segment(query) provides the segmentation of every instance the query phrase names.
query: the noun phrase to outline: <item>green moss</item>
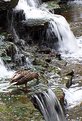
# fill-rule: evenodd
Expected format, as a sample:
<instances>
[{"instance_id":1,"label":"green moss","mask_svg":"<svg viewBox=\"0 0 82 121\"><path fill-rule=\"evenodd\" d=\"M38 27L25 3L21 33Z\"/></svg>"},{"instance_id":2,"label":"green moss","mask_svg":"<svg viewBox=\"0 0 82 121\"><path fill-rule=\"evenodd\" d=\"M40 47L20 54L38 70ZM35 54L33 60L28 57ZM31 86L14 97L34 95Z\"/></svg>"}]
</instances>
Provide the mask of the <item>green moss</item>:
<instances>
[{"instance_id":1,"label":"green moss","mask_svg":"<svg viewBox=\"0 0 82 121\"><path fill-rule=\"evenodd\" d=\"M49 1L48 3L47 1L47 6L48 4L47 8L50 9L55 9L60 8L58 4L57 5L57 1Z\"/></svg>"},{"instance_id":2,"label":"green moss","mask_svg":"<svg viewBox=\"0 0 82 121\"><path fill-rule=\"evenodd\" d=\"M36 110L30 100L27 96L28 95L15 95L5 94L1 94L0 97L1 100L0 105L0 120L3 121L29 121L33 120L36 121L40 121L42 118L41 114Z\"/></svg>"}]
</instances>

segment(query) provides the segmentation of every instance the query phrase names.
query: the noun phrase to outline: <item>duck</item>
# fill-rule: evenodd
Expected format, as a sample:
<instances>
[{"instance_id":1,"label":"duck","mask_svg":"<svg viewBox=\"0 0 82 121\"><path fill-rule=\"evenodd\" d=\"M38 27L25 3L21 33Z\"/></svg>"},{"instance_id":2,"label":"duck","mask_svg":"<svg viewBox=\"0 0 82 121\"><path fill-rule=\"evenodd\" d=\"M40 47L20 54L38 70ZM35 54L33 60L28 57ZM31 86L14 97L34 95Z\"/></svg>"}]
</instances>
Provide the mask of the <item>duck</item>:
<instances>
[{"instance_id":1,"label":"duck","mask_svg":"<svg viewBox=\"0 0 82 121\"><path fill-rule=\"evenodd\" d=\"M16 72L15 73L10 82L11 84L16 85L23 85L24 83L25 87L26 89L27 87L27 82L32 81L30 80L37 79L38 81L39 75L37 72L33 72L29 70L20 70Z\"/></svg>"}]
</instances>

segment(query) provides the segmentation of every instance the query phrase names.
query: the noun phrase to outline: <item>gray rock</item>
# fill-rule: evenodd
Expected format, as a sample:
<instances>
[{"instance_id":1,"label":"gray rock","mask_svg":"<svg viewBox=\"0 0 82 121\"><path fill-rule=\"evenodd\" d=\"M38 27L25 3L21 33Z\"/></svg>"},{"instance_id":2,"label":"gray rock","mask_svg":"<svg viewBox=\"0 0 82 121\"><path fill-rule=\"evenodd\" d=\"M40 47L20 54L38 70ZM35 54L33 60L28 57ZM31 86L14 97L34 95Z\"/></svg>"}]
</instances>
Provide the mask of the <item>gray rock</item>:
<instances>
[{"instance_id":1,"label":"gray rock","mask_svg":"<svg viewBox=\"0 0 82 121\"><path fill-rule=\"evenodd\" d=\"M44 19L37 19L31 18L33 19L29 19L26 21L22 21L28 25L26 26L32 27L33 26L37 26L41 25L44 26L46 24L47 25L49 21L50 20Z\"/></svg>"}]
</instances>

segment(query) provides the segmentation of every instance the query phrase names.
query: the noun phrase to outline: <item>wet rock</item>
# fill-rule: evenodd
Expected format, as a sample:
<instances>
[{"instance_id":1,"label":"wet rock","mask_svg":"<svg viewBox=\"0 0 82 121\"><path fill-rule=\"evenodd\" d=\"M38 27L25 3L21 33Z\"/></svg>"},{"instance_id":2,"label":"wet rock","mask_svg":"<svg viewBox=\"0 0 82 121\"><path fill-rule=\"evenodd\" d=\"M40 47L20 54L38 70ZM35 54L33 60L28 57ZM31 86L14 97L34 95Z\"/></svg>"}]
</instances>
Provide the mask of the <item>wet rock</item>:
<instances>
[{"instance_id":1,"label":"wet rock","mask_svg":"<svg viewBox=\"0 0 82 121\"><path fill-rule=\"evenodd\" d=\"M42 49L38 50L39 53L50 54L51 53L51 49L49 48L43 47L45 48L40 48Z\"/></svg>"},{"instance_id":2,"label":"wet rock","mask_svg":"<svg viewBox=\"0 0 82 121\"><path fill-rule=\"evenodd\" d=\"M5 0L7 1L3 0L0 0L0 10L7 10L11 8L13 8L17 5L18 1L19 0Z\"/></svg>"},{"instance_id":3,"label":"wet rock","mask_svg":"<svg viewBox=\"0 0 82 121\"><path fill-rule=\"evenodd\" d=\"M68 88L72 85L72 81L73 77L71 76L64 76L66 77L62 77L61 82L64 86Z\"/></svg>"},{"instance_id":4,"label":"wet rock","mask_svg":"<svg viewBox=\"0 0 82 121\"><path fill-rule=\"evenodd\" d=\"M40 121L44 121L41 115L37 109L35 109L31 101L30 100L29 96L25 95L23 94L25 93L19 94L15 94L17 95L11 94L12 95L8 94L3 93L3 94L0 95L0 100L1 98L0 105L0 120L3 121L12 121L10 120L15 121L13 120L18 121L24 121L22 120L26 121L24 120L28 121L33 120Z\"/></svg>"},{"instance_id":5,"label":"wet rock","mask_svg":"<svg viewBox=\"0 0 82 121\"><path fill-rule=\"evenodd\" d=\"M14 17L14 23L13 23L17 33L19 36L19 38L23 39L28 43L30 44L35 43L42 43L39 41L43 40L41 39L43 36L43 31L45 34L45 31L48 27L48 21L50 20L40 19L33 19L31 18L27 20L25 20L25 16L23 11L18 11L12 14L15 14L13 15Z\"/></svg>"},{"instance_id":6,"label":"wet rock","mask_svg":"<svg viewBox=\"0 0 82 121\"><path fill-rule=\"evenodd\" d=\"M13 42L14 42L14 38L12 34L11 35L10 33L6 35L6 41Z\"/></svg>"},{"instance_id":7,"label":"wet rock","mask_svg":"<svg viewBox=\"0 0 82 121\"><path fill-rule=\"evenodd\" d=\"M25 54L19 53L20 54L16 53L14 56L14 60L13 58L14 64L15 62L18 67L20 66L24 66L26 62L26 56L23 55Z\"/></svg>"},{"instance_id":8,"label":"wet rock","mask_svg":"<svg viewBox=\"0 0 82 121\"><path fill-rule=\"evenodd\" d=\"M74 71L73 70L69 72L65 75L68 76L72 76L73 78L74 74Z\"/></svg>"},{"instance_id":9,"label":"wet rock","mask_svg":"<svg viewBox=\"0 0 82 121\"><path fill-rule=\"evenodd\" d=\"M0 32L5 31L7 31L9 29L8 26L10 23L11 22L8 23L8 18L9 20L10 21L9 16L10 12L12 12L12 8L13 8L17 5L18 1L19 0L0 0ZM10 16L12 16L11 14Z\"/></svg>"},{"instance_id":10,"label":"wet rock","mask_svg":"<svg viewBox=\"0 0 82 121\"><path fill-rule=\"evenodd\" d=\"M0 50L0 57L2 57L2 59L6 62L12 62L16 64L18 66L23 66L26 62L26 57L23 53L22 55L22 48L24 51L25 40L24 42L21 38L16 44L15 46L14 41L14 39L12 35L8 33L4 33L5 36L0 36L0 45L1 43ZM19 51L18 47L19 49L20 47L20 53Z\"/></svg>"},{"instance_id":11,"label":"wet rock","mask_svg":"<svg viewBox=\"0 0 82 121\"><path fill-rule=\"evenodd\" d=\"M22 21L23 23L24 24L28 26L26 27L38 27L36 28L43 26L48 26L48 24L49 20L47 19L42 18L44 19L41 18L39 19L30 18L30 19Z\"/></svg>"},{"instance_id":12,"label":"wet rock","mask_svg":"<svg viewBox=\"0 0 82 121\"><path fill-rule=\"evenodd\" d=\"M33 45L34 44L38 44L40 46L42 45L46 47L53 48L54 48L54 45L57 50L58 47L58 39L52 31L50 34L51 37L50 38L46 36L48 35L47 31L49 24L50 19L49 21L49 19L45 19L43 18L37 19L31 18L27 20L25 19L25 15L23 10L19 11L14 12L16 11L14 11L13 16L14 19L13 22L14 29L19 37L21 39L25 40L27 44ZM55 45L54 43L55 41Z\"/></svg>"},{"instance_id":13,"label":"wet rock","mask_svg":"<svg viewBox=\"0 0 82 121\"><path fill-rule=\"evenodd\" d=\"M33 63L32 61L33 65L41 65L43 67L48 67L48 64L43 60L38 59L34 59Z\"/></svg>"},{"instance_id":14,"label":"wet rock","mask_svg":"<svg viewBox=\"0 0 82 121\"><path fill-rule=\"evenodd\" d=\"M68 76L69 79L68 80L66 84L67 89L68 88L72 85L72 81L73 77L72 76Z\"/></svg>"},{"instance_id":15,"label":"wet rock","mask_svg":"<svg viewBox=\"0 0 82 121\"><path fill-rule=\"evenodd\" d=\"M64 107L64 99L65 95L63 91L60 87L56 87L54 90L55 93L63 109L63 112L65 110Z\"/></svg>"},{"instance_id":16,"label":"wet rock","mask_svg":"<svg viewBox=\"0 0 82 121\"><path fill-rule=\"evenodd\" d=\"M74 74L75 72L74 73L75 70L71 68L73 66L69 67L71 66L63 66L61 73L61 76L74 76Z\"/></svg>"},{"instance_id":17,"label":"wet rock","mask_svg":"<svg viewBox=\"0 0 82 121\"><path fill-rule=\"evenodd\" d=\"M14 43L10 42L6 43L6 49L7 55L11 57L13 60L13 58L17 51L16 49L17 49Z\"/></svg>"},{"instance_id":18,"label":"wet rock","mask_svg":"<svg viewBox=\"0 0 82 121\"><path fill-rule=\"evenodd\" d=\"M45 61L49 63L51 62L51 59L50 58L46 58Z\"/></svg>"},{"instance_id":19,"label":"wet rock","mask_svg":"<svg viewBox=\"0 0 82 121\"><path fill-rule=\"evenodd\" d=\"M24 40L23 39L19 39L16 43L15 41L16 45L18 45L20 49L21 47L24 51L25 44L26 44Z\"/></svg>"},{"instance_id":20,"label":"wet rock","mask_svg":"<svg viewBox=\"0 0 82 121\"><path fill-rule=\"evenodd\" d=\"M0 10L0 33L6 31L7 25L7 11L6 10L2 10L1 12Z\"/></svg>"},{"instance_id":21,"label":"wet rock","mask_svg":"<svg viewBox=\"0 0 82 121\"><path fill-rule=\"evenodd\" d=\"M14 44L15 43L9 42L3 42L3 44L4 45L0 46L0 57L2 57L5 62L8 61L13 61L14 56L16 53L17 52L16 47Z\"/></svg>"},{"instance_id":22,"label":"wet rock","mask_svg":"<svg viewBox=\"0 0 82 121\"><path fill-rule=\"evenodd\" d=\"M61 55L60 53L56 53L56 58L58 58L58 60L62 60Z\"/></svg>"}]
</instances>

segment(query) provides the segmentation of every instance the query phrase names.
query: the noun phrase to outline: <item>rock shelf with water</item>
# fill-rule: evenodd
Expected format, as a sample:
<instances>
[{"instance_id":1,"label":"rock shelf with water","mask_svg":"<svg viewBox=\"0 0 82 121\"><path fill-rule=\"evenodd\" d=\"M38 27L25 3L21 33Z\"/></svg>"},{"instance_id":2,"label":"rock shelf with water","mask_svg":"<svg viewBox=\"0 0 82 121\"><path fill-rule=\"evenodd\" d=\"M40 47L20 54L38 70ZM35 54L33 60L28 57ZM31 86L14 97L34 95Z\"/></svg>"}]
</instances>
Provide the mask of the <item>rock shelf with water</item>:
<instances>
[{"instance_id":1,"label":"rock shelf with water","mask_svg":"<svg viewBox=\"0 0 82 121\"><path fill-rule=\"evenodd\" d=\"M58 99L63 107L64 107L64 102L65 97L67 99L66 102L65 106L69 106L68 107L76 105L77 97L76 98L71 95L70 96L68 92L73 88L71 85L79 82L79 86L82 85L82 69L80 64L71 63L67 60L62 60L62 53L57 50L65 51L64 55L70 54L75 50L77 46L75 45L76 39L73 34L70 30L69 25L66 20L62 16L54 14L41 7L41 0L37 5L37 0L29 0L29 2L24 1L20 0L13 12L8 12L6 11L7 7L5 9L1 11L2 7L0 10L0 20L2 21L0 24L0 32L8 39L0 38L1 42L0 53L5 62L4 64L2 60L1 59L0 66L3 70L4 73L1 75L0 86L0 115L2 121L10 121L16 119L16 121L32 121L30 120L39 121L44 121L44 117L46 121L54 121L53 117L49 118L41 116L41 115L37 109L35 109L30 99L32 94L38 99L39 104L41 104L46 107L47 111L49 111L47 105L49 105L50 107L49 103L53 107L51 102L53 98L51 94L56 94ZM26 70L30 69L29 70L34 72L38 72L40 76L39 78L39 82L38 84L33 82L32 80L29 84L28 82L29 90L29 94L22 91L20 88L24 88L23 85L21 86L17 89L16 85L9 85L10 79L7 79L11 73L14 68L16 71L21 69ZM79 94L78 97L81 94L77 92L77 89L81 90L77 86L75 91L76 93L72 92L74 95ZM11 32L11 34L9 37L8 33L4 34L4 30L8 32L7 28L9 25L9 32ZM58 112L59 108L55 104L56 111L56 115L60 116ZM12 62L16 65L12 66L12 70L11 71L9 67ZM12 13L12 17L5 15ZM5 21L10 24L7 26L5 25ZM80 102L80 97L78 100L78 105ZM51 112L46 112L48 113L50 117ZM7 68L6 66L6 61L8 64ZM7 17L10 17L10 22L9 20ZM68 99L66 96L68 97L68 94L70 98ZM60 117L58 121L62 121L60 119ZM46 105L45 106L45 102L48 104ZM54 91L49 91L52 89ZM3 12L4 10L4 15L3 16ZM72 49L70 45L72 45ZM52 99L49 98L52 97ZM43 103L41 101L42 99ZM13 6L10 7L12 8ZM35 12L36 14L33 13ZM71 44L69 43L72 42ZM13 74L15 73L14 71ZM3 78L5 77L6 79ZM72 85L75 86L77 85ZM50 89L47 88L52 88ZM50 109L52 112L51 108ZM45 109L44 112L45 114Z\"/></svg>"}]
</instances>

